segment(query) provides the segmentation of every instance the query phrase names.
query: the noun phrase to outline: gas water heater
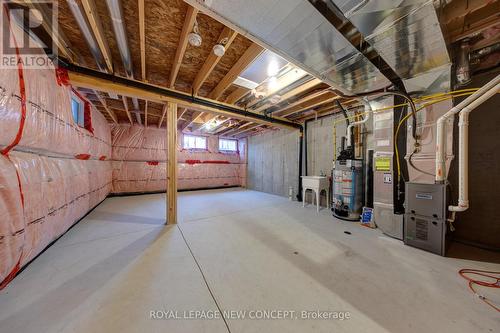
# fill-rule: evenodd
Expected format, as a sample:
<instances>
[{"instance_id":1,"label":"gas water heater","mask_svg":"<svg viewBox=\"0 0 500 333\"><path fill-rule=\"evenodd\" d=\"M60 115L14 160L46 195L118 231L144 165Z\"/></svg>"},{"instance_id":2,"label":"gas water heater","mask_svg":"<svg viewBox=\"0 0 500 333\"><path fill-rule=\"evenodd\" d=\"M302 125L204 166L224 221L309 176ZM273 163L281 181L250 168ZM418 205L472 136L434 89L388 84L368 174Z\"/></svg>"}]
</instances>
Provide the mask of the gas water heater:
<instances>
[{"instance_id":1,"label":"gas water heater","mask_svg":"<svg viewBox=\"0 0 500 333\"><path fill-rule=\"evenodd\" d=\"M335 164L335 168L333 171L333 215L338 218L351 221L359 221L362 210L364 193L363 188L363 160L359 159L338 159Z\"/></svg>"}]
</instances>

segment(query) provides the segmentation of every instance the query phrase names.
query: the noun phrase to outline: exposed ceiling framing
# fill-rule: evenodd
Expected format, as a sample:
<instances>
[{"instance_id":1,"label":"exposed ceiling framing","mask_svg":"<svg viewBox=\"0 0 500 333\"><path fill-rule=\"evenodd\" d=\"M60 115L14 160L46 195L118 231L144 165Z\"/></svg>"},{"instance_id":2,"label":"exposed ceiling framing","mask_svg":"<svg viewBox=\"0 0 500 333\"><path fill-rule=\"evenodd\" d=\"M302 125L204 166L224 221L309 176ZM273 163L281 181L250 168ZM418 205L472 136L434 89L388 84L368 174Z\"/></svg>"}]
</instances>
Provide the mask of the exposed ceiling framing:
<instances>
[{"instance_id":1,"label":"exposed ceiling framing","mask_svg":"<svg viewBox=\"0 0 500 333\"><path fill-rule=\"evenodd\" d=\"M216 87L212 91L209 96L212 99L218 100L226 89L231 85L241 72L242 72L261 54L264 50L262 47L255 43L252 43L250 46L229 71L220 81Z\"/></svg>"},{"instance_id":2,"label":"exposed ceiling framing","mask_svg":"<svg viewBox=\"0 0 500 333\"><path fill-rule=\"evenodd\" d=\"M112 58L109 46L107 42L101 22L100 18L97 13L96 6L93 0L81 0L82 5L84 9L85 14L98 45L107 67L108 72L113 73L113 65Z\"/></svg>"},{"instance_id":3,"label":"exposed ceiling framing","mask_svg":"<svg viewBox=\"0 0 500 333\"><path fill-rule=\"evenodd\" d=\"M162 103L171 102L193 110L213 113L258 123L281 127L292 128L300 128L300 125L278 116L269 117L243 108L201 97L195 97L189 94L148 83L116 76L98 71L69 64L60 64L68 70L69 79L75 87L86 89L93 89L97 86L103 92L115 94ZM124 99L124 105L127 111L127 106L126 99Z\"/></svg>"},{"instance_id":4,"label":"exposed ceiling framing","mask_svg":"<svg viewBox=\"0 0 500 333\"><path fill-rule=\"evenodd\" d=\"M133 124L132 115L131 117L131 112L129 111L127 97L124 95L122 95L122 100L124 109L126 112L128 118L131 124Z\"/></svg>"},{"instance_id":5,"label":"exposed ceiling framing","mask_svg":"<svg viewBox=\"0 0 500 333\"><path fill-rule=\"evenodd\" d=\"M453 43L461 39L472 36L500 23L500 0L494 0L486 1L484 0L455 0L445 3L439 11L441 24L444 28L445 35L449 43Z\"/></svg>"},{"instance_id":6,"label":"exposed ceiling framing","mask_svg":"<svg viewBox=\"0 0 500 333\"><path fill-rule=\"evenodd\" d=\"M175 82L188 44L188 34L192 31L196 18L198 10L190 6L188 6L178 45L170 73L169 83L168 87L172 88L175 86Z\"/></svg>"},{"instance_id":7,"label":"exposed ceiling framing","mask_svg":"<svg viewBox=\"0 0 500 333\"><path fill-rule=\"evenodd\" d=\"M263 48L185 3L172 0L122 0L123 14L123 23L129 44L133 66L132 75L128 79L140 78L140 81L209 99L224 101L229 104L234 104L249 93L249 89L233 85L236 78L263 52ZM56 41L62 56L76 65L88 67L123 77L126 73L119 51L117 40L113 32L112 16L105 2L95 2L95 0L74 0L85 18L87 25L102 56L104 67L99 68L72 12L67 1L61 1L59 8L59 23L61 34L53 37ZM123 123L165 126L167 99L154 94L131 93L129 89L111 89L108 83L104 89L99 82L87 80L85 84L81 82L73 82L104 115L112 123ZM250 115L237 117L229 112L218 112L212 107L201 107L195 103L184 103L179 110L178 119L180 128L187 128L195 121L197 128L203 128L210 120L215 122L209 126L213 132L223 131L234 124L230 119L244 119L250 123L254 121L252 111L237 109ZM188 42L188 34L192 31L196 21L203 40L201 47L193 47ZM219 58L211 49L217 44L224 44L225 54ZM261 121L271 127L279 126L263 117ZM74 49L82 53L76 58ZM115 103L118 94L121 104ZM68 39L60 37L65 33L68 35ZM135 107L129 106L132 101Z\"/></svg>"}]
</instances>

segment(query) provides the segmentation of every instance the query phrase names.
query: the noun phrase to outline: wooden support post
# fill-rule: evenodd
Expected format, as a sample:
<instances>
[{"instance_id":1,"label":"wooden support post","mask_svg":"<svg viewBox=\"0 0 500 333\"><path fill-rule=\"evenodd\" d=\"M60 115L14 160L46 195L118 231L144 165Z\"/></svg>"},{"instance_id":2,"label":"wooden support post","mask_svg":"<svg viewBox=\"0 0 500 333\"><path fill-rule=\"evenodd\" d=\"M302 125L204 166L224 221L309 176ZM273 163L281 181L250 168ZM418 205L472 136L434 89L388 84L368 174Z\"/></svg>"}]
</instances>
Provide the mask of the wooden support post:
<instances>
[{"instance_id":1,"label":"wooden support post","mask_svg":"<svg viewBox=\"0 0 500 333\"><path fill-rule=\"evenodd\" d=\"M177 103L168 103L167 118L167 148L168 152L167 173L167 191L166 195L167 199L167 224L177 224Z\"/></svg>"}]
</instances>

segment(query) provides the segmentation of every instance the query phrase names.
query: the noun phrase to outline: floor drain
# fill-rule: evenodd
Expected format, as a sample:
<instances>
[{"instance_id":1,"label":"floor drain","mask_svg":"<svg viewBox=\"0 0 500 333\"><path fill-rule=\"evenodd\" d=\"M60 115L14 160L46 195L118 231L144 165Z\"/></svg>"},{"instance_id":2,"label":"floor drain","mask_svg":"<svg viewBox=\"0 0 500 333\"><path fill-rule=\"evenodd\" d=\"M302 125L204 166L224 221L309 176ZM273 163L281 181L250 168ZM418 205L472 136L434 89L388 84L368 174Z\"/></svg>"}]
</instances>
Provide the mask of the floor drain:
<instances>
[{"instance_id":1,"label":"floor drain","mask_svg":"<svg viewBox=\"0 0 500 333\"><path fill-rule=\"evenodd\" d=\"M344 231L345 234L351 235L351 232L349 231Z\"/></svg>"}]
</instances>

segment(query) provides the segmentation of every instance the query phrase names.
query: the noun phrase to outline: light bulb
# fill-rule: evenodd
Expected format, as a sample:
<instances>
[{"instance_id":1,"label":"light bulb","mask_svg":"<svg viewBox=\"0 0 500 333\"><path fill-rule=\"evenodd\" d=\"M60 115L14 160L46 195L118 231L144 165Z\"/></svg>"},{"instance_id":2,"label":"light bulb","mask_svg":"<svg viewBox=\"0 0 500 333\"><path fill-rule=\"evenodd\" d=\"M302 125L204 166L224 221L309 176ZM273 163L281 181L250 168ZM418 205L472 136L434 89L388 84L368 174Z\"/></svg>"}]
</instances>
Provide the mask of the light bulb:
<instances>
[{"instance_id":1,"label":"light bulb","mask_svg":"<svg viewBox=\"0 0 500 333\"><path fill-rule=\"evenodd\" d=\"M213 48L213 51L216 56L221 57L225 54L225 48L224 46L220 44L215 44Z\"/></svg>"}]
</instances>

